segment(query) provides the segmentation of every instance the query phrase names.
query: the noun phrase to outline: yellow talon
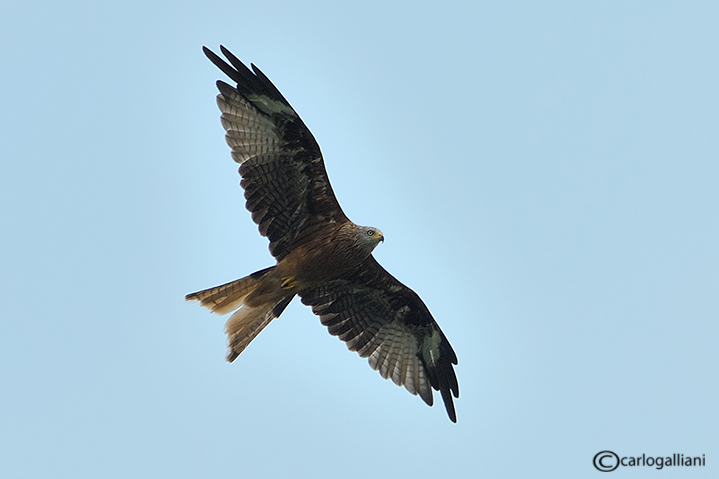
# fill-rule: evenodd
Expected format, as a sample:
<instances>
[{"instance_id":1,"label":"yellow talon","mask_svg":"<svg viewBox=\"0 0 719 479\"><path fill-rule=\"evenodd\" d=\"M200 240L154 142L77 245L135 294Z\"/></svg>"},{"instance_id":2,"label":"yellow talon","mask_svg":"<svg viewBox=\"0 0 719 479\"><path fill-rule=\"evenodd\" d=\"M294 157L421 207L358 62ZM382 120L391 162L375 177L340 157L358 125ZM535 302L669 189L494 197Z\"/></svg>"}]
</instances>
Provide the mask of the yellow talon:
<instances>
[{"instance_id":1,"label":"yellow talon","mask_svg":"<svg viewBox=\"0 0 719 479\"><path fill-rule=\"evenodd\" d=\"M291 289L295 287L296 285L296 280L294 276L288 276L283 278L282 279L281 288L286 289Z\"/></svg>"}]
</instances>

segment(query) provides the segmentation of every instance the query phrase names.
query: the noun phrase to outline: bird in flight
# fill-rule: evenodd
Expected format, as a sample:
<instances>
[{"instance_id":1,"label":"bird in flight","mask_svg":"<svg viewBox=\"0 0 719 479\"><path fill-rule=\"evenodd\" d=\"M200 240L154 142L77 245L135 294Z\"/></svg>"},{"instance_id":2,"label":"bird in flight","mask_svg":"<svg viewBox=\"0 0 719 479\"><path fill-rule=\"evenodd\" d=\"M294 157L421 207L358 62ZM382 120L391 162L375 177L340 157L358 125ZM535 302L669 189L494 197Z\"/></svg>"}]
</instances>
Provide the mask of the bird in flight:
<instances>
[{"instance_id":1,"label":"bird in flight","mask_svg":"<svg viewBox=\"0 0 719 479\"><path fill-rule=\"evenodd\" d=\"M273 83L253 64L250 69L221 45L226 61L204 46L205 55L237 85L217 81L218 92L217 101L232 157L238 164L247 207L261 234L269 239L269 249L277 264L235 281L186 295L186 300L196 300L217 314L233 313L225 324L229 347L226 360L233 362L255 337L275 318L279 317L296 295L318 315L331 334L339 337L349 349L368 359L371 367L415 395L419 395L430 407L433 403L433 389L440 391L450 421L457 422L452 396L459 397L459 388L453 365L457 365L457 357L447 339L418 295L387 272L370 254L385 237L378 228L355 225L342 211L329 182L320 148L310 131Z\"/></svg>"}]
</instances>

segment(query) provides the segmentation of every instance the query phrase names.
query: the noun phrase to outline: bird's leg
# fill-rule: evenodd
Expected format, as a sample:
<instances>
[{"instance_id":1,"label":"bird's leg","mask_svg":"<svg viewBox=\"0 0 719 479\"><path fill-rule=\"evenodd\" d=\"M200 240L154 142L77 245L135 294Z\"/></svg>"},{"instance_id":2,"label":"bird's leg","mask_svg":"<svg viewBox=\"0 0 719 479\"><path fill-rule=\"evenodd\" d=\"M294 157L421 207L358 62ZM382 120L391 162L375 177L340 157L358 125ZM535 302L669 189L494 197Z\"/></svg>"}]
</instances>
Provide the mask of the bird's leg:
<instances>
[{"instance_id":1,"label":"bird's leg","mask_svg":"<svg viewBox=\"0 0 719 479\"><path fill-rule=\"evenodd\" d=\"M287 276L281 278L281 288L287 290L292 289L297 286L297 282L295 277L293 276Z\"/></svg>"}]
</instances>

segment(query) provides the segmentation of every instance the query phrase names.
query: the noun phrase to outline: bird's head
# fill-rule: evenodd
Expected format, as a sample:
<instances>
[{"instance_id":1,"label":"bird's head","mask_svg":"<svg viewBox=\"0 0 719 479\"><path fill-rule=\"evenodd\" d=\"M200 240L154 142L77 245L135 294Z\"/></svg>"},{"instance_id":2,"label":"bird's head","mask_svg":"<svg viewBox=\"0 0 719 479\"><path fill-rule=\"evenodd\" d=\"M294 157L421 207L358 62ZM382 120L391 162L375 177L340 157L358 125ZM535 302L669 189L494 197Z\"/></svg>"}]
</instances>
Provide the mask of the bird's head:
<instances>
[{"instance_id":1,"label":"bird's head","mask_svg":"<svg viewBox=\"0 0 719 479\"><path fill-rule=\"evenodd\" d=\"M378 243L380 242L384 242L384 235L379 229L371 227L368 227L366 231L367 236L372 240L376 241Z\"/></svg>"},{"instance_id":2,"label":"bird's head","mask_svg":"<svg viewBox=\"0 0 719 479\"><path fill-rule=\"evenodd\" d=\"M373 227L366 227L362 226L364 227L360 227L360 242L371 251L376 247L379 243L384 241L384 236L382 232L378 229Z\"/></svg>"}]
</instances>

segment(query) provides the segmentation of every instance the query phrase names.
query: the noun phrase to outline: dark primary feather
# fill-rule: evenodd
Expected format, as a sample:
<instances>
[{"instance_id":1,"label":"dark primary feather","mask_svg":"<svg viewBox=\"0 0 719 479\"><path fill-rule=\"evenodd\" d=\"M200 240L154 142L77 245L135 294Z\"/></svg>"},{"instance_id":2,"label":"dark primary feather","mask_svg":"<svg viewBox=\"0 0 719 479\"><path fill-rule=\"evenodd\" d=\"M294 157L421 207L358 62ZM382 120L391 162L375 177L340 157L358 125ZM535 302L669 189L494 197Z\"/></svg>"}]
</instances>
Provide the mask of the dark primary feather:
<instances>
[{"instance_id":1,"label":"dark primary feather","mask_svg":"<svg viewBox=\"0 0 719 479\"><path fill-rule=\"evenodd\" d=\"M319 147L310 131L284 97L263 73L253 65L252 71L224 47L220 50L229 59L229 64L204 46L203 51L214 64L238 84L234 87L221 81L216 82L219 90L218 104L222 112L221 119L234 160L241 164L239 171L242 177L241 185L245 190L246 205L261 233L270 240L270 252L280 261L295 246L316 234L319 225L349 221L341 209L331 188Z\"/></svg>"},{"instance_id":2,"label":"dark primary feather","mask_svg":"<svg viewBox=\"0 0 719 479\"><path fill-rule=\"evenodd\" d=\"M385 379L390 378L399 386L403 386L413 394L419 394L428 405L433 405L432 387L440 392L450 419L457 422L452 397L459 397L458 383L453 367L457 362L457 358L451 346L425 305L416 293L393 277L370 256L358 270L339 279L333 280L299 293L303 303L311 307L331 333L347 343L348 349L358 352L361 357L368 357L372 368L378 370Z\"/></svg>"}]
</instances>

